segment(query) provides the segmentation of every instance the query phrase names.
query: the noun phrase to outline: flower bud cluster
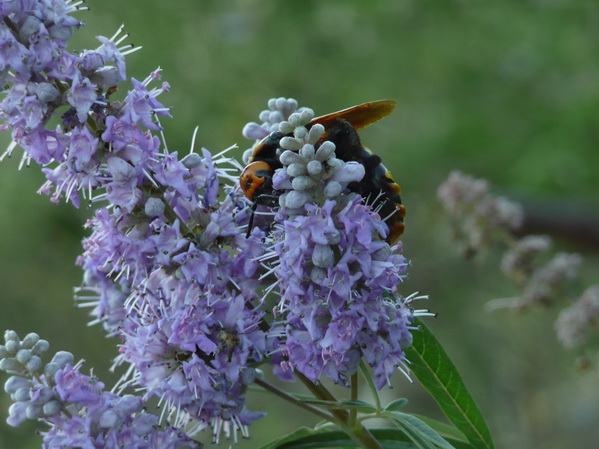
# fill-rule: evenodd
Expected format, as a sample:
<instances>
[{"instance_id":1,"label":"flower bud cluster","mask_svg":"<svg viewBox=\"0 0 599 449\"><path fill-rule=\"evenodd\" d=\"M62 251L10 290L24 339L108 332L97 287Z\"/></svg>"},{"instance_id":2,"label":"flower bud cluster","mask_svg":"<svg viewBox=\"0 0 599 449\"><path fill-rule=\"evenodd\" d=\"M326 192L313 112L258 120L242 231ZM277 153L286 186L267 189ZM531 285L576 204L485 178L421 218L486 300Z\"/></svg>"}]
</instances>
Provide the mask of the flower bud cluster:
<instances>
[{"instance_id":1,"label":"flower bud cluster","mask_svg":"<svg viewBox=\"0 0 599 449\"><path fill-rule=\"evenodd\" d=\"M156 134L161 128L157 116L169 116L168 110L156 98L170 88L167 83L152 89L149 84L160 79L158 70L142 81L131 79L132 87L122 99L116 99L117 85L127 80L124 56L134 50L131 46L120 46L125 37L99 38L101 46L95 50L72 53L66 50L67 33L60 34L65 41L47 31L59 23L76 25L80 22L60 17L75 10L61 0L49 2L2 2L0 33L11 52L0 54L6 86L0 112L4 128L12 130L13 140L9 152L18 144L24 148L26 157L41 164L48 180L40 189L55 201L63 196L78 206L80 194L92 201L106 201L88 224L93 234L83 242L85 252L77 261L85 269L84 284L78 291L79 300L92 307L92 316L112 335L120 337L122 352L116 362L132 364L131 377L123 382L145 392L144 400L158 395L167 408L164 415L178 424L197 419L196 430L208 427L246 431L248 423L260 416L245 410L245 391L251 378L249 365L260 360L267 351L267 336L258 326L264 313L256 309L257 300L255 273L260 264L255 259L262 254L261 232L246 240L247 205L239 192L220 183L232 177L218 165L231 162L222 155L214 158L207 150L179 157L178 152L170 152ZM49 118L58 115L63 119L57 128L48 126ZM293 104L275 105L281 113L294 108ZM39 18L36 30L30 31L31 17Z\"/></svg>"},{"instance_id":2,"label":"flower bud cluster","mask_svg":"<svg viewBox=\"0 0 599 449\"><path fill-rule=\"evenodd\" d=\"M329 140L321 141L326 129L320 124L315 124L308 129L306 125L313 119L315 113L310 109L305 109L301 112L292 114L287 121L283 121L279 125L280 132L288 134L293 132L293 136L282 137L280 144L283 151L279 158L284 167L276 171L273 180L274 189L286 191L279 197L280 211L288 215L303 214L303 206L308 203L315 203L322 204L324 200L338 198L350 182L358 182L364 177L365 171L364 167L357 162L345 162L335 156L335 144Z\"/></svg>"},{"instance_id":3,"label":"flower bud cluster","mask_svg":"<svg viewBox=\"0 0 599 449\"><path fill-rule=\"evenodd\" d=\"M140 448L199 448L199 444L186 436L175 427L158 428L158 417L143 412L144 404L141 398L131 395L120 396L113 393L103 392L103 384L96 379L79 373L82 362L75 364L73 354L62 351L57 352L49 363L42 365L41 355L48 350L48 343L33 332L20 341L15 331L6 331L5 336L5 345L0 346L0 369L14 375L6 381L4 389L14 401L9 410L8 424L17 427L28 419L45 421L51 425L51 430L42 433L45 447L123 447L128 446Z\"/></svg>"},{"instance_id":4,"label":"flower bud cluster","mask_svg":"<svg viewBox=\"0 0 599 449\"><path fill-rule=\"evenodd\" d=\"M458 171L453 171L445 182L439 186L437 193L438 198L446 212L456 221L455 233L458 238L464 241L464 254L470 256L488 248L498 234L509 232L518 228L522 221L522 209L520 205L503 198L489 193L489 186L486 180L473 178Z\"/></svg>"},{"instance_id":5,"label":"flower bud cluster","mask_svg":"<svg viewBox=\"0 0 599 449\"><path fill-rule=\"evenodd\" d=\"M345 385L362 358L373 367L378 387L388 383L390 375L405 364L404 350L410 343L413 316L424 312L410 309L411 297L404 298L397 289L406 271L407 260L385 242L389 230L379 215L356 194L347 190L349 183L363 180L364 166L335 158L335 144L323 140L323 126L307 126L315 114L309 109L298 109L296 100L280 98L268 101L269 110L260 114L261 125L248 125L243 135L259 140L275 130L293 134L281 140L281 168L275 175L282 202L271 233L256 229L246 238L250 206L238 188L224 182L238 179L222 164L240 165L221 154L213 156L206 150L181 156L156 135L162 129L157 119L170 113L156 98L170 86L148 87L160 78L158 70L142 81L130 80L132 86L121 99L116 99L117 85L127 80L124 56L134 50L117 34L93 50L70 54L65 44L77 22L68 15L75 9L62 0L32 2L9 0L0 5L0 72L6 87L0 107L1 126L13 132L8 154L19 144L25 151L24 162L32 160L42 165L47 181L40 189L55 201L64 198L78 206L81 197L106 203L86 225L93 231L83 242L84 252L77 261L84 269L84 284L78 291L78 300L91 307L91 316L120 341L120 354L114 363L132 366L114 391L132 387L141 397L125 396L104 392L102 383L81 374L71 355L60 353L46 366L39 359L48 344L31 335L21 341L11 332L0 352L0 368L26 379L12 381L8 388L16 401L10 418L17 424L30 415L50 423L50 431L43 433L46 447L101 447L176 448L196 445L189 437L205 428L212 428L216 442L220 433L247 436L248 425L263 414L246 410L245 393L258 374L256 366L270 360L281 377L288 378L296 370L315 382L323 375ZM144 402L159 397L164 421L142 412ZM274 318L265 307L272 296L278 298ZM50 128L49 119L60 115L62 122Z\"/></svg>"},{"instance_id":6,"label":"flower bud cluster","mask_svg":"<svg viewBox=\"0 0 599 449\"><path fill-rule=\"evenodd\" d=\"M269 236L270 246L262 258L275 261L268 265L277 280L268 289L278 296L272 333L279 335L279 349L273 355L276 375L291 381L297 371L314 382L324 376L342 385L348 385L351 374L355 373L361 358L373 367L378 389L388 383L392 373L398 369L405 370L404 349L410 345L413 315L427 314L421 310L413 311L409 305L413 297L403 298L397 289L405 274L408 261L399 253L400 245L391 248L385 240L388 232L387 225L360 196L348 190L348 184L362 181L366 169L358 162L346 162L336 157L334 142L323 139L326 131L322 124L310 124L314 117L312 109L301 109L279 123L278 131L284 135L280 140L280 150L277 154L282 167L273 175L273 188L281 192L274 227Z\"/></svg>"},{"instance_id":7,"label":"flower bud cluster","mask_svg":"<svg viewBox=\"0 0 599 449\"><path fill-rule=\"evenodd\" d=\"M288 119L291 114L297 111L301 113L305 108L298 109L298 102L292 98L279 97L268 100L268 109L263 110L259 115L259 118L262 123L250 122L245 125L242 131L242 135L246 138L252 140L256 140L257 143L273 132L279 131L279 123ZM244 152L243 160L246 164L252 152L252 147Z\"/></svg>"},{"instance_id":8,"label":"flower bud cluster","mask_svg":"<svg viewBox=\"0 0 599 449\"><path fill-rule=\"evenodd\" d=\"M9 409L8 423L13 426L18 426L28 419L38 419L52 417L61 410L62 406L57 394L50 388L35 382L34 379L42 375L51 380L58 370L74 362L71 353L61 352L57 353L49 364L43 365L42 356L49 348L48 341L42 340L36 333L30 333L21 341L16 332L8 330L4 334L5 343L0 349L0 369L12 375L5 384L5 390L15 402Z\"/></svg>"}]
</instances>

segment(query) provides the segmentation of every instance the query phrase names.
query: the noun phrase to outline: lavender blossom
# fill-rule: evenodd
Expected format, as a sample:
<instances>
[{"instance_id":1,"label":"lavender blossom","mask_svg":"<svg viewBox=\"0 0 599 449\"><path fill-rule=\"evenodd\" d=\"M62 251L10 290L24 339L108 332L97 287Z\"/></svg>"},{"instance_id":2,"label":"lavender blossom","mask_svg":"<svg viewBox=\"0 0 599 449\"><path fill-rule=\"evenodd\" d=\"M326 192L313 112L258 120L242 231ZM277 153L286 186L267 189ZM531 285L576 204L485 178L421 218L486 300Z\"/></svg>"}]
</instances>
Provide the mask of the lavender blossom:
<instances>
[{"instance_id":1,"label":"lavender blossom","mask_svg":"<svg viewBox=\"0 0 599 449\"><path fill-rule=\"evenodd\" d=\"M374 368L377 387L382 387L397 368L405 370L404 350L411 342L412 316L426 313L409 308L413 295L405 298L397 290L408 265L398 245L391 247L384 241L389 231L383 219L360 196L348 191L348 185L362 181L364 166L335 158L335 144L322 140L323 126L304 127L315 114L292 99L274 98L260 115L261 124L248 124L243 133L257 140L276 130L294 134L281 140L281 168L275 175L276 188L283 191L270 234L256 228L246 239L249 205L237 185L239 165L221 153L213 155L205 149L182 156L156 134L162 129L159 118L171 116L158 97L171 87L160 79L159 69L143 80L127 79L125 56L137 49L123 44L122 28L112 38L99 37L100 47L77 53L67 51L66 43L79 23L68 15L75 10L62 0L47 2L3 2L0 8L0 70L7 88L0 110L3 129L11 129L13 141L4 155L10 155L19 144L25 152L22 163L37 162L48 179L39 190L57 201L63 198L78 206L82 198L102 205L87 224L92 234L83 241L84 252L77 260L84 270L84 283L77 291L77 301L91 309L92 319L120 341L120 353L114 364L131 366L114 391L135 388L141 398L103 392L103 385L80 373L81 366L64 354L44 368L34 348L44 348L44 343L21 343L13 333L8 337L0 368L28 377L11 383L18 404L11 410L12 422L19 423L28 416L47 420L53 427L44 436L46 447L180 447L195 445L189 436L210 427L217 442L221 434L248 436L248 424L263 415L246 409L244 393L257 376L256 366L271 361L280 377L288 377L296 370L316 382L322 375L345 385L362 358ZM160 420L141 411L144 401L158 397L163 411ZM278 298L274 320L264 308L272 295ZM117 85L131 82L122 98L117 98ZM51 129L47 126L52 117L61 117L61 124Z\"/></svg>"},{"instance_id":2,"label":"lavender blossom","mask_svg":"<svg viewBox=\"0 0 599 449\"><path fill-rule=\"evenodd\" d=\"M170 152L154 133L162 129L157 119L170 113L156 98L170 88L166 82L154 89L149 86L160 79L158 70L142 81L131 79L132 86L123 99L114 99L116 85L126 80L125 55L134 50L131 45L122 46L121 28L111 39L101 37L98 49L74 53L66 51L67 26L79 26L79 21L58 19L57 10L74 11L59 0L46 9L41 2L31 2L41 8L33 12L18 2L4 8L4 21L0 26L6 44L3 63L10 86L0 107L5 128L12 129L14 141L6 154L10 154L18 143L25 150L24 163L31 159L43 165L47 181L40 190L58 201L62 196L78 206L81 194L91 202L108 202L87 225L94 231L84 242L84 253L78 260L85 270L84 285L77 291L80 302L91 306L95 321L102 323L107 332L122 339L121 354L116 362L133 364L132 377L123 380L125 387L134 384L146 392L146 399L158 394L164 401L167 419L183 424L189 416L199 422L190 432L209 426L215 429L238 430L247 436L247 425L259 415L246 411L243 397L253 370L246 365L260 361L267 351L267 336L259 327L264 312L257 310L254 274L260 265L254 260L264 252L256 244L263 235L245 239L246 204L232 187L223 187L220 180L232 177L216 165L230 162L221 155L216 161L207 150L180 159L177 152ZM64 120L56 129L45 129L50 117L57 114ZM157 373L169 365L169 373L157 377ZM217 197L225 189L227 194L222 202ZM201 328L203 337L195 336Z\"/></svg>"},{"instance_id":3,"label":"lavender blossom","mask_svg":"<svg viewBox=\"0 0 599 449\"><path fill-rule=\"evenodd\" d=\"M314 114L311 109L301 109L279 123L279 131L293 135L281 138L279 158L284 167L275 171L273 178L273 187L282 192L273 230L270 235L271 244L263 259L274 259L271 270L276 280L266 291L274 291L279 298L274 310L273 334L277 334L281 345L273 357L275 373L284 379L292 379L295 370L315 382L324 376L347 387L351 375L356 372L361 357L374 368L377 388L389 383L390 375L397 369L406 371L404 349L410 345L413 316L427 313L410 309L411 297L403 298L397 290L405 275L408 261L398 253L400 245L391 248L385 239L389 231L384 221L360 196L346 189L351 182L360 182L365 174L364 167L357 162L346 162L335 157L335 143L321 139L325 128L318 124L306 129Z\"/></svg>"},{"instance_id":4,"label":"lavender blossom","mask_svg":"<svg viewBox=\"0 0 599 449\"><path fill-rule=\"evenodd\" d=\"M18 426L28 419L39 420L50 426L49 430L42 432L44 448L80 447L85 448L113 448L129 446L140 448L200 448L201 444L189 438L181 430L171 426L159 428L158 417L143 412L144 402L140 397L129 395L120 396L103 390L104 386L97 378L84 375L80 372L82 362L74 363L74 356L67 352L58 352L45 366L41 362L41 357L49 345L36 334L29 334L21 342L15 332L7 331L5 335L5 345L0 347L0 369L14 374L5 384L5 390L15 402L10 408L9 425Z\"/></svg>"}]
</instances>

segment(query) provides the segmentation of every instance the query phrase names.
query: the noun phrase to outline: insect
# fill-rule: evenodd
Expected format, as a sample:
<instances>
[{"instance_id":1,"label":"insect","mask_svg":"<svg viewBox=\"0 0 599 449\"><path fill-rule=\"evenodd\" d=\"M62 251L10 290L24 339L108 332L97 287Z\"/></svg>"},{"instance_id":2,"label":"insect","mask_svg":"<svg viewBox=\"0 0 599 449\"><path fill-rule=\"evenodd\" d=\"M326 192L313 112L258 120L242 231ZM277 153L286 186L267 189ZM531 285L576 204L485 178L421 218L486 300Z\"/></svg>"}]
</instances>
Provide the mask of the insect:
<instances>
[{"instance_id":1,"label":"insect","mask_svg":"<svg viewBox=\"0 0 599 449\"><path fill-rule=\"evenodd\" d=\"M394 100L379 100L361 104L329 114L315 118L305 126L309 129L316 124L324 125L325 133L315 146L316 148L325 140L332 141L335 145L336 157L346 162L357 161L365 167L365 175L362 180L348 185L350 191L357 193L367 200L386 222L389 228L388 243L393 244L404 231L405 207L401 204L400 187L393 179L391 174L381 162L381 158L362 145L357 131L379 120L392 112L396 104ZM247 198L253 202L248 234L251 232L254 212L258 205L275 206L280 192L272 188L272 177L275 170L282 167L277 154L281 138L293 135L273 132L262 140L254 149L248 163L240 177L240 185Z\"/></svg>"}]
</instances>

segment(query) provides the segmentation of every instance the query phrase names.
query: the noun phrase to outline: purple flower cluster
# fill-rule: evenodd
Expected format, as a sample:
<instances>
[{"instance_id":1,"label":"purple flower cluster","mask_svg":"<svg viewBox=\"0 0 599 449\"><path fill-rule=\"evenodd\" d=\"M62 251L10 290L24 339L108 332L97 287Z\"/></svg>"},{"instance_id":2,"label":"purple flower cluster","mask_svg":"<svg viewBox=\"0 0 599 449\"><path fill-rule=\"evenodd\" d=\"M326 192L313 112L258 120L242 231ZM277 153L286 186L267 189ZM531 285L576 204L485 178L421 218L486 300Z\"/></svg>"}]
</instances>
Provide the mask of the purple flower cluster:
<instances>
[{"instance_id":1,"label":"purple flower cluster","mask_svg":"<svg viewBox=\"0 0 599 449\"><path fill-rule=\"evenodd\" d=\"M52 427L45 435L47 447L179 447L190 444L188 437L205 428L212 428L216 442L221 434L247 436L248 425L263 414L247 410L244 393L260 374L255 367L269 361L280 378L291 379L297 371L315 383L323 376L346 386L361 359L373 367L378 388L389 382L392 372L405 367L404 349L411 344L412 316L425 313L410 309L411 297L405 298L397 291L408 265L398 245L391 247L385 240L389 231L383 219L358 195L349 191L348 184L361 182L365 169L359 162L345 162L335 157L335 144L323 140L323 126L304 127L315 115L310 109L298 108L296 100L281 98L269 100L269 110L259 114L263 124L249 124L243 131L247 138L262 139L274 130L287 133L278 152L283 168L275 172L274 185L282 194L268 234L256 227L246 239L249 207L227 165L239 172L242 167L223 153L212 155L206 150L181 156L155 134L162 129L157 117L170 115L156 97L169 89L167 82L154 89L150 84L160 79L158 70L142 81L131 79L132 87L118 100L116 85L127 81L124 55L134 50L130 46L120 47L123 37L100 38L100 48L75 54L66 51L66 42L79 22L68 15L76 9L62 0L3 1L0 6L0 62L4 84L8 85L0 110L4 129L11 129L14 141L7 154L19 145L25 150L24 163L31 159L43 166L47 180L40 190L56 201L63 197L77 206L81 197L105 204L87 224L92 234L83 241L84 253L77 259L85 273L76 298L91 309L92 318L120 341L120 353L114 364L131 366L115 391L135 388L142 398L110 394L79 373L80 366L64 362L52 385L48 377L41 379L62 408L67 402L69 413L42 415ZM143 402L157 397L162 407L161 421L140 411ZM175 432L170 426L185 432L186 437ZM59 116L60 124L49 126Z\"/></svg>"},{"instance_id":2,"label":"purple flower cluster","mask_svg":"<svg viewBox=\"0 0 599 449\"><path fill-rule=\"evenodd\" d=\"M277 309L284 318L286 339L282 346L276 373L288 378L296 369L315 382L322 375L346 386L350 375L356 372L361 358L375 368L375 380L378 388L389 382L390 375L405 363L403 349L411 345L410 331L413 314L406 300L398 295L397 288L403 277L407 264L403 256L395 253L384 240L385 225L358 196L341 207L333 200L327 200L323 206L306 205L306 215L299 215L290 220L283 220L274 232L276 241L273 249L280 262L275 271L280 299Z\"/></svg>"},{"instance_id":3,"label":"purple flower cluster","mask_svg":"<svg viewBox=\"0 0 599 449\"><path fill-rule=\"evenodd\" d=\"M28 334L22 342L14 331L7 331L5 335L5 345L0 346L0 368L14 375L5 382L5 390L15 402L10 408L9 425L18 426L28 419L42 419L52 426L50 430L43 433L43 448L112 448L133 447L142 449L165 448L169 449L198 448L200 444L192 440L179 429L169 426L161 429L158 425L158 417L144 412L144 401L139 397L131 395L120 396L113 393L103 391L104 385L95 378L81 374L82 362L74 363L73 355L63 351L56 353L49 364L42 365L41 356L50 346L35 333Z\"/></svg>"},{"instance_id":4,"label":"purple flower cluster","mask_svg":"<svg viewBox=\"0 0 599 449\"><path fill-rule=\"evenodd\" d=\"M414 312L409 306L410 299L402 298L397 289L407 268L407 260L398 253L400 246L391 248L385 240L389 230L384 221L362 198L346 189L349 184L361 181L365 173L364 167L357 162L346 162L335 157L335 143L322 139L326 129L320 124L305 128L314 115L312 110L304 108L285 117L279 124L279 131L290 135L281 139L280 160L284 167L274 172L273 187L282 192L274 229L270 236L272 242L265 259L273 259L272 271L276 279L272 287L280 299L274 309L278 320L277 330L281 335L279 351L274 355L275 371L283 379L293 379L293 371L298 371L314 382L324 376L347 387L350 375L356 372L361 358L374 368L376 385L381 388L398 368L404 370L405 356L403 350L411 344L411 331ZM298 105L294 100L277 99L269 101L269 106L281 109L286 104ZM268 116L263 112L261 116L273 122L276 111Z\"/></svg>"},{"instance_id":5,"label":"purple flower cluster","mask_svg":"<svg viewBox=\"0 0 599 449\"><path fill-rule=\"evenodd\" d=\"M67 33L57 37L45 30L59 23L73 27L80 23L66 15L74 10L63 1L45 2L3 2L4 21L0 24L8 51L0 55L9 88L0 107L5 129L12 129L14 143L25 149L25 160L31 159L43 165L48 180L41 189L55 200L65 197L78 206L80 194L90 200L108 202L88 224L93 234L83 242L85 253L77 260L85 270L84 284L77 296L93 306L93 316L111 334L121 338L120 363L131 363L137 370L123 384L144 389L146 399L158 395L163 401L169 422L186 423L187 417L199 421L190 433L207 426L246 433L246 425L260 415L245 411L244 393L256 374L248 365L260 361L267 352L267 335L260 326L264 312L257 309L255 272L259 265L256 259L264 250L260 243L261 233L247 240L242 226L247 219L246 204L235 190L228 188L222 201L216 199L224 191L219 179L231 177L217 165L230 161L222 155L215 158L206 150L179 158L178 152L169 152L154 133L161 129L156 117L170 114L156 97L170 87L165 83L155 90L148 86L160 76L156 71L143 81L132 80L133 87L122 100L114 100L116 84L126 80L124 56L131 47L118 48L122 40L116 35L110 39L100 38L100 48L75 54L66 51ZM52 53L45 66L35 66L43 51ZM32 21L39 27L27 34L19 29ZM50 118L60 116L63 122L50 130ZM37 45L43 33L45 48Z\"/></svg>"}]
</instances>

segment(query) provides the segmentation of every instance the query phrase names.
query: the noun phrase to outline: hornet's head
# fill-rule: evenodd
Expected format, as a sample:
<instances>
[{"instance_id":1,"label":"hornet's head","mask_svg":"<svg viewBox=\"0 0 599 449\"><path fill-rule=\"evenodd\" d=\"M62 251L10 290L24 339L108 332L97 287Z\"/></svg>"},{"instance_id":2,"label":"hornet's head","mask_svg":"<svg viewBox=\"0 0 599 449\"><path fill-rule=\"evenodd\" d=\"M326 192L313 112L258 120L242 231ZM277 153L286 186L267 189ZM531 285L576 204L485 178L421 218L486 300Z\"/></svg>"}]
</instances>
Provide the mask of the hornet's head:
<instances>
[{"instance_id":1,"label":"hornet's head","mask_svg":"<svg viewBox=\"0 0 599 449\"><path fill-rule=\"evenodd\" d=\"M274 172L269 163L262 161L255 161L246 166L240 177L240 185L246 197L251 201L255 201L258 196L265 193L269 193L269 191L272 187L272 177Z\"/></svg>"}]
</instances>

